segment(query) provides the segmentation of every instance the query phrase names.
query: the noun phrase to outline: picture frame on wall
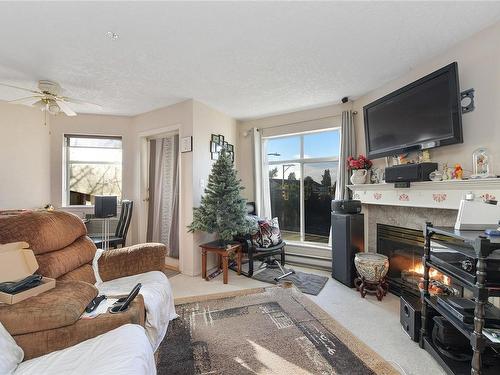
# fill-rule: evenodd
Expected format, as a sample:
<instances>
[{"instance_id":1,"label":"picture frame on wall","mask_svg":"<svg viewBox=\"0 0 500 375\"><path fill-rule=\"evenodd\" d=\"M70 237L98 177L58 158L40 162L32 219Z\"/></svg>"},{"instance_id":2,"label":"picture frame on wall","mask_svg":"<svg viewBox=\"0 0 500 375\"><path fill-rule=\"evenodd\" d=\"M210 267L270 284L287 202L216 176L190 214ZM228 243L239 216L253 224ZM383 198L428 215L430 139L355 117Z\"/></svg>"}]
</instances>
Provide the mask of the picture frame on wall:
<instances>
[{"instance_id":1,"label":"picture frame on wall","mask_svg":"<svg viewBox=\"0 0 500 375\"><path fill-rule=\"evenodd\" d=\"M231 156L231 160L234 162L235 157L234 153L234 146L227 141L225 141L225 137L222 135L211 134L209 148L212 160L218 160L220 153L223 149Z\"/></svg>"},{"instance_id":2,"label":"picture frame on wall","mask_svg":"<svg viewBox=\"0 0 500 375\"><path fill-rule=\"evenodd\" d=\"M188 152L192 152L193 143L192 140L192 136L187 136L189 137L185 137L181 138L180 146L181 152L182 153Z\"/></svg>"}]
</instances>

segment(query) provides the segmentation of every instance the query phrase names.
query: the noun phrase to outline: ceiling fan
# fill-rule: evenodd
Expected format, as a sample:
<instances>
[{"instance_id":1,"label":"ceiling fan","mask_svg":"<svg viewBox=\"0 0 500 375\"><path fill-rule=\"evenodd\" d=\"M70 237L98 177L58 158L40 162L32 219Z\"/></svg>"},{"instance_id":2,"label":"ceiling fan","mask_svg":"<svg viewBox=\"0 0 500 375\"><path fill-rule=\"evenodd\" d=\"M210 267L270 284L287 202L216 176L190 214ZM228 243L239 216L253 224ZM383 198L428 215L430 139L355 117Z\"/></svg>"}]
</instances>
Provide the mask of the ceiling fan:
<instances>
[{"instance_id":1,"label":"ceiling fan","mask_svg":"<svg viewBox=\"0 0 500 375\"><path fill-rule=\"evenodd\" d=\"M46 80L40 80L38 83L38 90L29 89L2 83L0 83L0 86L3 86L13 88L31 93L33 95L9 101L7 103L16 103L36 107L52 115L55 115L61 112L65 113L68 116L75 116L78 114L71 108L70 103L79 104L89 104L100 108L101 106L96 104L77 99L72 98L61 95L61 87L58 83Z\"/></svg>"}]
</instances>

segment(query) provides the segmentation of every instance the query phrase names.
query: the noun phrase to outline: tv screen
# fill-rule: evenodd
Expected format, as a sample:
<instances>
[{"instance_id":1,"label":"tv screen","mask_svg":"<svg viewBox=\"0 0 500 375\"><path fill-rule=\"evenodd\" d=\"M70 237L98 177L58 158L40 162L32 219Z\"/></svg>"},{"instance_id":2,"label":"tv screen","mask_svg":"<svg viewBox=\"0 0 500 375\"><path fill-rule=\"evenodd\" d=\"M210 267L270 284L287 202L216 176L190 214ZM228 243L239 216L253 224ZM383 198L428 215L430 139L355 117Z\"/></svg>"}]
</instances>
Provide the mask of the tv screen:
<instances>
[{"instance_id":1,"label":"tv screen","mask_svg":"<svg viewBox=\"0 0 500 375\"><path fill-rule=\"evenodd\" d=\"M457 63L453 63L420 79L364 107L364 115L367 155L372 158L396 155L410 151L458 143L462 143L461 110Z\"/></svg>"}]
</instances>

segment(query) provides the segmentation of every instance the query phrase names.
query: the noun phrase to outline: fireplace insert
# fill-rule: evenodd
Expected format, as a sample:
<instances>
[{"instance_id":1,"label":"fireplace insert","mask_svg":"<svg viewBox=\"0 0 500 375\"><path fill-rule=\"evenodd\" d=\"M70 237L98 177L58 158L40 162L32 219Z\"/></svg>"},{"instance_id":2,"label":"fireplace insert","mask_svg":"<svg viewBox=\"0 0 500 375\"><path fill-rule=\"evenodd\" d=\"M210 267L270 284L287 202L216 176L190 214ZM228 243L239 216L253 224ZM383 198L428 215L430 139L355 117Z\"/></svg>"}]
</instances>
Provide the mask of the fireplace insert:
<instances>
[{"instance_id":1,"label":"fireplace insert","mask_svg":"<svg viewBox=\"0 0 500 375\"><path fill-rule=\"evenodd\" d=\"M422 231L383 224L377 224L377 252L386 255L389 259L389 270L387 275L387 279L389 286L389 291L399 296L403 294L412 294L416 296L420 296L420 291L419 286L421 286L423 272L422 255L423 257L424 237ZM431 294L456 294L461 292L461 288L451 284L452 280L447 276L431 268L430 271L430 290Z\"/></svg>"}]
</instances>

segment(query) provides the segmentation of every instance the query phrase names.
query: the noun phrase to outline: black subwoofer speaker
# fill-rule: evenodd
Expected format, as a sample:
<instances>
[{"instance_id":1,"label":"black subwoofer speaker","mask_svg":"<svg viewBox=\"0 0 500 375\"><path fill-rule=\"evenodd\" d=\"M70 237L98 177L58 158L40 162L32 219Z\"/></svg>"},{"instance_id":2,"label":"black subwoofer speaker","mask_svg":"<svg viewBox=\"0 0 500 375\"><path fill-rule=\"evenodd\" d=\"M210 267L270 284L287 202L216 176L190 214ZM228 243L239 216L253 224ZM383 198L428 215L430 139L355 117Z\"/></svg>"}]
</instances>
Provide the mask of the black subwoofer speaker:
<instances>
[{"instance_id":1,"label":"black subwoofer speaker","mask_svg":"<svg viewBox=\"0 0 500 375\"><path fill-rule=\"evenodd\" d=\"M117 196L95 196L94 209L94 213L96 218L109 218L117 216Z\"/></svg>"},{"instance_id":2,"label":"black subwoofer speaker","mask_svg":"<svg viewBox=\"0 0 500 375\"><path fill-rule=\"evenodd\" d=\"M354 287L354 279L356 276L356 271L354 263L354 257L357 252L364 251L364 214L344 214L332 213L331 217L332 223L332 277L337 280L350 287Z\"/></svg>"},{"instance_id":3,"label":"black subwoofer speaker","mask_svg":"<svg viewBox=\"0 0 500 375\"><path fill-rule=\"evenodd\" d=\"M421 317L421 303L420 298L413 296L403 294L400 298L400 322L404 330L412 340L418 342L420 337Z\"/></svg>"}]
</instances>

